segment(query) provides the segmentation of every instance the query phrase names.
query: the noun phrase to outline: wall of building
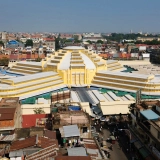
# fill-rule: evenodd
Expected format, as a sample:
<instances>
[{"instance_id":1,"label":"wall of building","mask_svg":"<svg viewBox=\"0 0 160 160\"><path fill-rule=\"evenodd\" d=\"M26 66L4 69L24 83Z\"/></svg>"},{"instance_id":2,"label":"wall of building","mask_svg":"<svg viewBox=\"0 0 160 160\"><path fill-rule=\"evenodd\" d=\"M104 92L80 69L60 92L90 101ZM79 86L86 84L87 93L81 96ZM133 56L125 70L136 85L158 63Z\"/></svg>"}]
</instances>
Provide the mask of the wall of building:
<instances>
[{"instance_id":1,"label":"wall of building","mask_svg":"<svg viewBox=\"0 0 160 160\"><path fill-rule=\"evenodd\" d=\"M15 128L21 128L22 127L21 124L22 119L21 112L21 106L19 103L18 105L15 112L14 118L14 122Z\"/></svg>"},{"instance_id":2,"label":"wall of building","mask_svg":"<svg viewBox=\"0 0 160 160\"><path fill-rule=\"evenodd\" d=\"M8 128L12 127L10 128L14 127L14 120L3 120L5 121L0 121L0 129L3 129L4 127L4 131L7 127Z\"/></svg>"},{"instance_id":3,"label":"wall of building","mask_svg":"<svg viewBox=\"0 0 160 160\"><path fill-rule=\"evenodd\" d=\"M158 131L154 128L155 127L151 125L150 130L151 134L157 139L158 135Z\"/></svg>"},{"instance_id":4,"label":"wall of building","mask_svg":"<svg viewBox=\"0 0 160 160\"><path fill-rule=\"evenodd\" d=\"M21 113L22 115L35 114L34 109L37 108L42 108L45 113L46 114L50 114L50 104L23 104L25 105L21 105Z\"/></svg>"}]
</instances>

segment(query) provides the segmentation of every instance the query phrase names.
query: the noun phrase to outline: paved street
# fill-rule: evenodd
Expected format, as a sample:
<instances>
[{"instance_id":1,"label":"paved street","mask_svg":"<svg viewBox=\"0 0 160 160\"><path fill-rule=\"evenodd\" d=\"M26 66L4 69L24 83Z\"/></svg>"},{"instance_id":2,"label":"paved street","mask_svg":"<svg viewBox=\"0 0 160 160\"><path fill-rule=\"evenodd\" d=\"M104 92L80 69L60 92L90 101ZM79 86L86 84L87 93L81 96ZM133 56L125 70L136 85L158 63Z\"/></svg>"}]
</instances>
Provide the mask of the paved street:
<instances>
[{"instance_id":1,"label":"paved street","mask_svg":"<svg viewBox=\"0 0 160 160\"><path fill-rule=\"evenodd\" d=\"M124 153L122 149L122 148L116 140L116 143L111 146L113 146L113 150L111 150L110 155L111 155L109 159L112 160L128 160L128 159ZM107 140L107 139L110 135L110 131L106 129L103 129L103 139L106 140ZM112 144L108 143L108 147L109 146Z\"/></svg>"}]
</instances>

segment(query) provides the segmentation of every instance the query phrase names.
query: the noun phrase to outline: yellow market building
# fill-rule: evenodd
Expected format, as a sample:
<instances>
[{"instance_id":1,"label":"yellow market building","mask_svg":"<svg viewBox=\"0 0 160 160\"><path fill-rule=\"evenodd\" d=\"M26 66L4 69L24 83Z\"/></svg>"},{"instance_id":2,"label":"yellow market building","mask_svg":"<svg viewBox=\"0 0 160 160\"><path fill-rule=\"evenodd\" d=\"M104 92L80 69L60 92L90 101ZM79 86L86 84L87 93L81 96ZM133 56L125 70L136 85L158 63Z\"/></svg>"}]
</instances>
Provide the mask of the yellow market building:
<instances>
[{"instance_id":1,"label":"yellow market building","mask_svg":"<svg viewBox=\"0 0 160 160\"><path fill-rule=\"evenodd\" d=\"M10 72L15 73L22 74L25 76L11 78L7 79L1 79L0 88L0 97L20 97L22 99L45 93L66 87L88 87L92 86L104 88L108 88L132 92L136 92L137 90L142 89L142 94L153 95L160 95L160 78L153 75L146 75L129 73L121 72L125 68L117 61L112 60L108 61L104 60L96 54L81 47L74 46L70 46L56 52L47 56L45 59L40 62L18 62L10 68Z\"/></svg>"}]
</instances>

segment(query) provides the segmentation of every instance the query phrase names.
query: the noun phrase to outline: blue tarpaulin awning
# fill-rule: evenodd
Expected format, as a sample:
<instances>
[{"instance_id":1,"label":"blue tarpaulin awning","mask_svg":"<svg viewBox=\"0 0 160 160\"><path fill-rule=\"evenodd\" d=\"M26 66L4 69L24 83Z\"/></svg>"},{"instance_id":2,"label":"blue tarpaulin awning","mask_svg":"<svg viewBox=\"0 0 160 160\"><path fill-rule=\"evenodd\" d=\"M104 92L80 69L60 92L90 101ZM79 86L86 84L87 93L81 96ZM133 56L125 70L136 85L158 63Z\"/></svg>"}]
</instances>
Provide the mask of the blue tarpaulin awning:
<instances>
[{"instance_id":1,"label":"blue tarpaulin awning","mask_svg":"<svg viewBox=\"0 0 160 160\"><path fill-rule=\"evenodd\" d=\"M140 111L141 114L148 120L158 120L160 116L151 110L149 108L148 110Z\"/></svg>"}]
</instances>

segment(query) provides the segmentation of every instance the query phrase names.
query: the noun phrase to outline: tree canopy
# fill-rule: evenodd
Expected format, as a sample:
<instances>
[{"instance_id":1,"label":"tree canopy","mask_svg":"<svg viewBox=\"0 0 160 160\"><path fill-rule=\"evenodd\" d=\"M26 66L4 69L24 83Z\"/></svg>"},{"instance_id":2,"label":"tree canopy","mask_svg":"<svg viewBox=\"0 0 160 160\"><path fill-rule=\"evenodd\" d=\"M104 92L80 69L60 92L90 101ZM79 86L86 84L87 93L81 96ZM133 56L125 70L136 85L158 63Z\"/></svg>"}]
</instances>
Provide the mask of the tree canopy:
<instances>
[{"instance_id":1,"label":"tree canopy","mask_svg":"<svg viewBox=\"0 0 160 160\"><path fill-rule=\"evenodd\" d=\"M0 60L0 66L8 66L9 62L9 59L5 57L1 59Z\"/></svg>"},{"instance_id":2,"label":"tree canopy","mask_svg":"<svg viewBox=\"0 0 160 160\"><path fill-rule=\"evenodd\" d=\"M34 60L37 62L41 62L42 58L38 57L38 58Z\"/></svg>"},{"instance_id":3,"label":"tree canopy","mask_svg":"<svg viewBox=\"0 0 160 160\"><path fill-rule=\"evenodd\" d=\"M33 47L33 41L30 39L28 39L25 44L25 47L29 46Z\"/></svg>"},{"instance_id":4,"label":"tree canopy","mask_svg":"<svg viewBox=\"0 0 160 160\"><path fill-rule=\"evenodd\" d=\"M97 40L96 44L97 43L103 44L103 41L101 40Z\"/></svg>"},{"instance_id":5,"label":"tree canopy","mask_svg":"<svg viewBox=\"0 0 160 160\"><path fill-rule=\"evenodd\" d=\"M156 40L151 40L153 41L147 41L141 42L143 41L137 41L134 43L139 44L153 45L160 45L160 41Z\"/></svg>"},{"instance_id":6,"label":"tree canopy","mask_svg":"<svg viewBox=\"0 0 160 160\"><path fill-rule=\"evenodd\" d=\"M138 33L136 34L134 33L130 34L116 33L111 33L111 35L109 36L103 36L104 38L108 40L120 42L121 40L126 39L135 40L139 37L144 37L144 35ZM158 35L155 35L149 34L145 37L158 37Z\"/></svg>"},{"instance_id":7,"label":"tree canopy","mask_svg":"<svg viewBox=\"0 0 160 160\"><path fill-rule=\"evenodd\" d=\"M3 41L0 41L0 44L2 44L4 48L4 45Z\"/></svg>"},{"instance_id":8,"label":"tree canopy","mask_svg":"<svg viewBox=\"0 0 160 160\"><path fill-rule=\"evenodd\" d=\"M90 44L91 44L93 43L89 40L85 41L88 42Z\"/></svg>"},{"instance_id":9,"label":"tree canopy","mask_svg":"<svg viewBox=\"0 0 160 160\"><path fill-rule=\"evenodd\" d=\"M55 49L56 51L60 49L60 39L61 41L60 37L60 33L57 38L55 36Z\"/></svg>"}]
</instances>

